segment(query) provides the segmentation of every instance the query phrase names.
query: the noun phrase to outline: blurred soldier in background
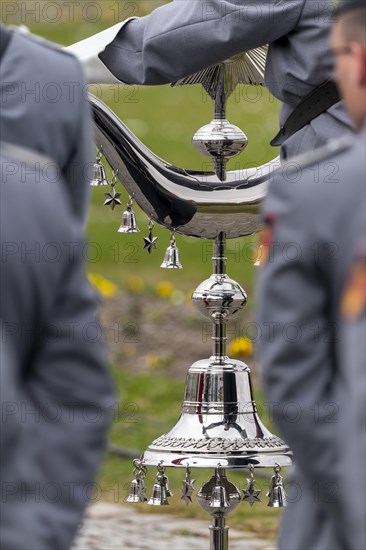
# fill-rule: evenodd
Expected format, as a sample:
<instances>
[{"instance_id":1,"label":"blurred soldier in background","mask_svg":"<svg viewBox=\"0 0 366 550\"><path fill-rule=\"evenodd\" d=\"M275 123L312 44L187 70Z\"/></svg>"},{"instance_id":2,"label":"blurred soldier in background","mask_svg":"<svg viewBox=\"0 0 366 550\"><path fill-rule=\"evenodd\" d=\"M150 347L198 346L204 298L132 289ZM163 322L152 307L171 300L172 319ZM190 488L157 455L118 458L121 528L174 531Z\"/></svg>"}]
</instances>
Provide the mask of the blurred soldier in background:
<instances>
[{"instance_id":1,"label":"blurred soldier in background","mask_svg":"<svg viewBox=\"0 0 366 550\"><path fill-rule=\"evenodd\" d=\"M81 59L85 67L87 79L91 82L123 82L129 84L141 84L154 85L172 82L227 59L237 54L269 43L269 51L266 66L265 83L271 93L283 103L280 114L280 132L272 142L276 145L282 145L281 154L283 159L321 146L330 138L350 132L350 122L344 111L336 88L333 83L325 81L318 69L317 56L327 48L332 16L328 2L312 0L249 2L245 0L212 0L205 2L198 0L179 0L167 4L153 11L150 15L140 18L132 18L68 48Z\"/></svg>"},{"instance_id":2,"label":"blurred soldier in background","mask_svg":"<svg viewBox=\"0 0 366 550\"><path fill-rule=\"evenodd\" d=\"M54 44L17 31L12 31L0 24L0 137L7 142L30 148L53 159L61 167L64 184L68 189L74 217L77 222L84 223L89 203L89 186L93 163L93 151L90 116L84 77L79 62L71 55Z\"/></svg>"},{"instance_id":3,"label":"blurred soldier in background","mask_svg":"<svg viewBox=\"0 0 366 550\"><path fill-rule=\"evenodd\" d=\"M1 547L7 550L68 550L87 504L93 496L94 476L102 458L113 399L111 384L106 368L100 326L95 317L96 301L95 293L85 277L82 255L83 236L80 224L73 224L69 198L58 168L52 160L24 148L1 142L0 169L1 214L0 219L1 270L0 286L1 372Z\"/></svg>"},{"instance_id":4,"label":"blurred soldier in background","mask_svg":"<svg viewBox=\"0 0 366 550\"><path fill-rule=\"evenodd\" d=\"M295 470L290 498L292 502L285 511L280 542L281 550L361 550L366 548L365 521L366 406L365 309L366 206L365 201L366 31L366 5L364 1L344 0L339 3L336 22L332 31L331 48L336 77L358 135L349 143L337 142L280 169L272 182L264 208L265 228L262 239L263 253L258 293L260 322L263 330L260 348L267 394L274 412L274 419L287 442L294 452Z\"/></svg>"}]
</instances>

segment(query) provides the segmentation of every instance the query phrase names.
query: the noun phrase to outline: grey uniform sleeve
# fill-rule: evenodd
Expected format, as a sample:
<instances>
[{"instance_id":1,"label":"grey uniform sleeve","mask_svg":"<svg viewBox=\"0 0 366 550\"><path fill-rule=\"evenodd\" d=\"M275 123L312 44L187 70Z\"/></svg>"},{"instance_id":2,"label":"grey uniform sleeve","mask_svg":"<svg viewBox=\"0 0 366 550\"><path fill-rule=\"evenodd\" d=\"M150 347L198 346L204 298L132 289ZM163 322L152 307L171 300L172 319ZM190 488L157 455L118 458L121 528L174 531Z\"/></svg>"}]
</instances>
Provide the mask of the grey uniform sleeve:
<instances>
[{"instance_id":1,"label":"grey uniform sleeve","mask_svg":"<svg viewBox=\"0 0 366 550\"><path fill-rule=\"evenodd\" d=\"M258 320L262 330L259 348L267 397L271 404L275 421L285 439L293 450L298 468L320 493L315 496L321 501L329 501L337 488L337 459L341 412L334 356L335 326L329 322L327 314L328 306L325 289L326 281L314 255L322 248L309 219L309 211L316 217L307 201L308 194L302 192L308 185L303 181L294 184L279 178L273 183L264 213L270 223L271 241L268 258L259 275L258 294Z\"/></svg>"},{"instance_id":2,"label":"grey uniform sleeve","mask_svg":"<svg viewBox=\"0 0 366 550\"><path fill-rule=\"evenodd\" d=\"M128 22L120 31L116 37L99 56L114 76L125 83L150 85L167 83L188 75L243 51L272 42L285 35L295 27L303 9L304 0L288 2L282 0L265 2L249 3L244 1L214 0L208 2L197 0L176 0L155 10L148 16Z\"/></svg>"},{"instance_id":3,"label":"grey uniform sleeve","mask_svg":"<svg viewBox=\"0 0 366 550\"><path fill-rule=\"evenodd\" d=\"M75 117L74 124L74 135L70 137L73 145L66 163L63 167L63 172L64 180L70 187L70 194L74 211L76 215L77 220L84 224L86 219L89 204L90 184L92 177L92 169L94 160L93 155L93 137L91 121L92 117L89 102L87 96L85 79L79 61L73 60L76 66L74 72L73 83L78 85L73 87L73 108Z\"/></svg>"}]
</instances>

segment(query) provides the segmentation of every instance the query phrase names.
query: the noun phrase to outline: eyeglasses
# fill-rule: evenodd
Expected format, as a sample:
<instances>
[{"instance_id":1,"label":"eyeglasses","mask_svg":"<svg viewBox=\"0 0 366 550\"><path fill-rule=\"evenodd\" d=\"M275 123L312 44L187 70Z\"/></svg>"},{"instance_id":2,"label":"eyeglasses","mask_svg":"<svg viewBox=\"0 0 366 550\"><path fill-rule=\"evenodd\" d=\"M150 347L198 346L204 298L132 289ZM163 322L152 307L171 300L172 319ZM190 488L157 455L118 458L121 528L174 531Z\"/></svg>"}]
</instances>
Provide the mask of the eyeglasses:
<instances>
[{"instance_id":1,"label":"eyeglasses","mask_svg":"<svg viewBox=\"0 0 366 550\"><path fill-rule=\"evenodd\" d=\"M351 53L351 49L349 45L346 46L325 51L321 53L318 57L318 65L321 71L324 75L324 78L328 80L335 80L335 62L337 57Z\"/></svg>"}]
</instances>

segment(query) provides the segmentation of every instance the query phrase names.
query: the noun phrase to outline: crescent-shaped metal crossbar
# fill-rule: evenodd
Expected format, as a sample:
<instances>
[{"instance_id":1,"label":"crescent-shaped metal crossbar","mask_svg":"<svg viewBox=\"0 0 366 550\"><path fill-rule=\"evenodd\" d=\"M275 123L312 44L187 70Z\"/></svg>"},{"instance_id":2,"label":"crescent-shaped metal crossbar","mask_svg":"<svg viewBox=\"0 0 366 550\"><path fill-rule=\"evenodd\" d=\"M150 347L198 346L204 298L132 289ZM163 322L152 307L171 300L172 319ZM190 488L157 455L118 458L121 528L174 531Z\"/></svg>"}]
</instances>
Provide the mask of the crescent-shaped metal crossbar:
<instances>
[{"instance_id":1,"label":"crescent-shaped metal crossbar","mask_svg":"<svg viewBox=\"0 0 366 550\"><path fill-rule=\"evenodd\" d=\"M254 168L227 172L226 181L222 183L213 172L185 170L174 166L160 158L144 145L139 140L117 116L97 97L90 95L94 117L96 147L102 149L103 154L113 170L118 170L118 176L128 192L144 212L156 222L169 229L188 236L211 239L215 239L219 232L224 231L229 239L252 234L261 228L261 219L258 206L266 194L269 181L274 171L279 165L279 157L270 162Z\"/></svg>"}]
</instances>

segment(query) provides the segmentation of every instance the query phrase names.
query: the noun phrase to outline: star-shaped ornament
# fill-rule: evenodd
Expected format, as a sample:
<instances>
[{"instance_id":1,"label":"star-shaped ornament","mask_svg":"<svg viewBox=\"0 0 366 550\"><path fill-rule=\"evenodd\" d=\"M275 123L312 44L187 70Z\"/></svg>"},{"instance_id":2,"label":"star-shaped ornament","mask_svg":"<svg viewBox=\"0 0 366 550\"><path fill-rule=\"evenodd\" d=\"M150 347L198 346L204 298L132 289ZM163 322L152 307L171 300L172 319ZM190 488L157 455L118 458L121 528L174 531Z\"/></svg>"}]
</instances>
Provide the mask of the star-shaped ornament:
<instances>
[{"instance_id":1,"label":"star-shaped ornament","mask_svg":"<svg viewBox=\"0 0 366 550\"><path fill-rule=\"evenodd\" d=\"M182 483L182 494L181 499L185 501L187 505L191 502L192 504L192 495L195 490L194 485L194 484L196 480L192 480L188 479L189 480L183 480Z\"/></svg>"},{"instance_id":2,"label":"star-shaped ornament","mask_svg":"<svg viewBox=\"0 0 366 550\"><path fill-rule=\"evenodd\" d=\"M157 248L156 241L157 241L157 237L153 237L152 235L152 231L150 229L148 237L144 237L144 249L147 249L148 253L151 254L151 251Z\"/></svg>"},{"instance_id":3,"label":"star-shaped ornament","mask_svg":"<svg viewBox=\"0 0 366 550\"><path fill-rule=\"evenodd\" d=\"M116 192L114 186L112 186L111 190L107 193L105 193L106 199L104 203L104 205L110 205L110 206L113 211L116 205L121 205L121 201L119 199L120 195L121 197L121 192Z\"/></svg>"},{"instance_id":4,"label":"star-shaped ornament","mask_svg":"<svg viewBox=\"0 0 366 550\"><path fill-rule=\"evenodd\" d=\"M244 498L243 496L243 501L248 502L252 508L254 503L261 502L260 496L261 492L261 490L256 490L254 485L255 481L254 479L247 479L248 483L248 487L247 488L243 490Z\"/></svg>"}]
</instances>

